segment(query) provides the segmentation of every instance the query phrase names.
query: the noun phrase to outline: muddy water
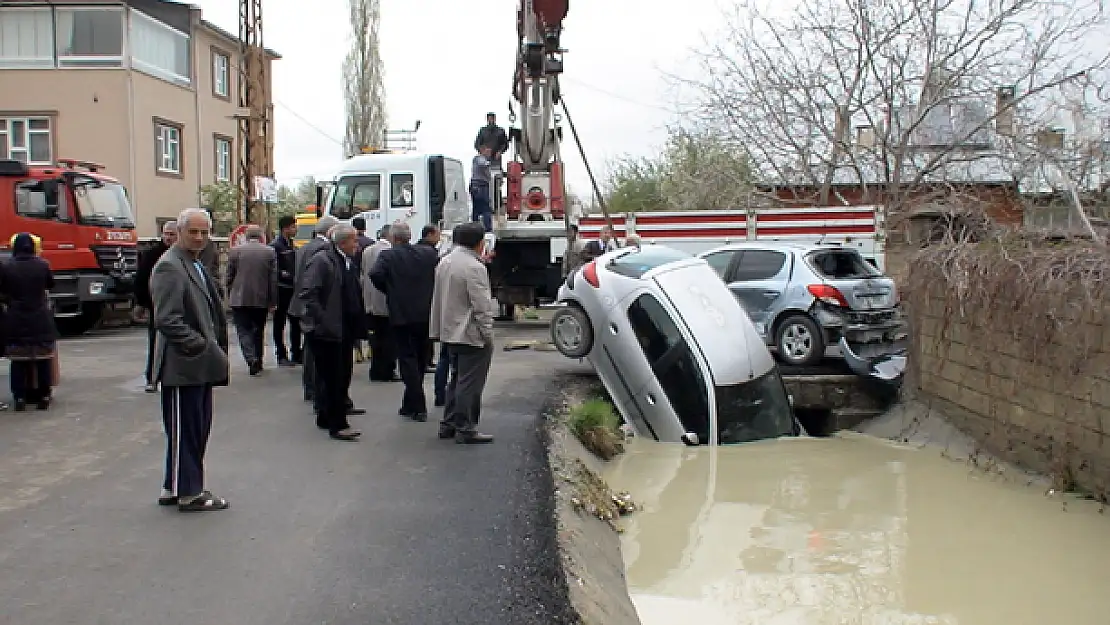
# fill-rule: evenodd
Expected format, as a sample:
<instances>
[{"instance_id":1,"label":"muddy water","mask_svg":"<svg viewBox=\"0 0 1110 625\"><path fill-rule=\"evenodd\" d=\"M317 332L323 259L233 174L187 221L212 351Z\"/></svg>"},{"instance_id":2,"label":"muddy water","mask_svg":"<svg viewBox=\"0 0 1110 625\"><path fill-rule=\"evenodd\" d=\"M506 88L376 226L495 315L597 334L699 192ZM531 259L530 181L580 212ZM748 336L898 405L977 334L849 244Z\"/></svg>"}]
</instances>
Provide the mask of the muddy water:
<instances>
[{"instance_id":1,"label":"muddy water","mask_svg":"<svg viewBox=\"0 0 1110 625\"><path fill-rule=\"evenodd\" d=\"M644 509L624 520L623 546L630 592L644 625L911 625L1106 625L1110 620L1110 512L1102 516L1093 502L1048 498L1042 488L991 476L944 458L936 448L904 448L859 434L831 438L773 441L714 449L636 441L627 453L613 463L606 477L614 489L629 490Z\"/></svg>"}]
</instances>

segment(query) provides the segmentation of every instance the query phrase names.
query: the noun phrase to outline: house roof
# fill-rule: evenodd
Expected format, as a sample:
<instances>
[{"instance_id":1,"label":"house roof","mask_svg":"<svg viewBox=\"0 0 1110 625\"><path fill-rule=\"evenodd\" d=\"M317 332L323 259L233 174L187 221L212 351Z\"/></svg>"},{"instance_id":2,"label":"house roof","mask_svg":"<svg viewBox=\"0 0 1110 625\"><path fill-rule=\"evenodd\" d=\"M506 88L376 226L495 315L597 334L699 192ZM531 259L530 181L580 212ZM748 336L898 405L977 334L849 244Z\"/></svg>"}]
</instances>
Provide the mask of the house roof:
<instances>
[{"instance_id":1,"label":"house roof","mask_svg":"<svg viewBox=\"0 0 1110 625\"><path fill-rule=\"evenodd\" d=\"M202 26L216 34L231 42L238 44L239 40L238 36L234 35L213 23L207 20L202 19L200 23ZM279 53L269 48L263 48L267 55L272 59L276 60L284 58Z\"/></svg>"}]
</instances>

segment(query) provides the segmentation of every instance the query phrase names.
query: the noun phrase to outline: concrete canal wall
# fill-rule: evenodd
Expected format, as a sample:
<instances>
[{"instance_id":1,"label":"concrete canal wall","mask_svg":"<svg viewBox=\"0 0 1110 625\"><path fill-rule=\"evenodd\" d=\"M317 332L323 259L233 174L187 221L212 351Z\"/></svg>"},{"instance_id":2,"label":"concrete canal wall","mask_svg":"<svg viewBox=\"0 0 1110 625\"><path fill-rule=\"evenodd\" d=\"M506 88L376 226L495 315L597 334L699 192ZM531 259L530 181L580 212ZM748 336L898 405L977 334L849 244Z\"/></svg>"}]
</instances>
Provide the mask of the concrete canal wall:
<instances>
[{"instance_id":1,"label":"concrete canal wall","mask_svg":"<svg viewBox=\"0 0 1110 625\"><path fill-rule=\"evenodd\" d=\"M911 388L987 451L1006 460L1051 476L1059 488L1079 488L1106 502L1110 492L1110 309L1102 278L1110 268L1106 251L1091 247L1025 245L1025 249L1001 242L925 249L911 264L906 293L914 328L915 354Z\"/></svg>"}]
</instances>

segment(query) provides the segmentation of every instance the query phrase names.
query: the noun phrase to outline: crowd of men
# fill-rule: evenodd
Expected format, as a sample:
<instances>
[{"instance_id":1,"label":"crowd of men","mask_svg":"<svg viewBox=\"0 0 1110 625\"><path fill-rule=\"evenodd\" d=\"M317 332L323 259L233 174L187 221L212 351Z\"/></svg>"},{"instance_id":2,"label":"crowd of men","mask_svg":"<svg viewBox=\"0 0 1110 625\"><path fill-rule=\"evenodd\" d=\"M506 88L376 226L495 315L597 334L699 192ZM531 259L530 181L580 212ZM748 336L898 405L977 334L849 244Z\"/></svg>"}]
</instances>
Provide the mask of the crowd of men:
<instances>
[{"instance_id":1,"label":"crowd of men","mask_svg":"<svg viewBox=\"0 0 1110 625\"><path fill-rule=\"evenodd\" d=\"M221 289L202 256L209 247L212 221L206 210L189 209L164 227L162 242L143 257L140 270L141 303L150 309L147 391L160 392L167 443L165 477L159 503L185 512L227 509L229 502L205 489L203 459L212 420L212 388L229 384L229 332L223 297L225 291L242 353L251 376L262 375L266 319L271 315L278 366L301 367L305 399L313 403L317 426L338 441L357 441L362 433L351 426L348 417L366 412L354 406L349 394L355 355L368 338L371 348L370 381L404 383L399 415L420 422L429 419L423 379L430 365L433 341L442 344L436 371L435 405L444 405L438 436L462 444L490 443L494 437L478 431L482 395L493 356L493 320L497 310L483 258L486 228L475 222L454 227L450 249L439 251L439 230L427 225L415 243L409 224L399 222L382 229L375 241L364 234L365 222L357 218L348 224L326 215L315 225L315 237L298 250L291 241L296 229L291 217L279 221L280 235L268 246L259 227L248 227L244 243L229 250L225 288Z\"/></svg>"}]
</instances>

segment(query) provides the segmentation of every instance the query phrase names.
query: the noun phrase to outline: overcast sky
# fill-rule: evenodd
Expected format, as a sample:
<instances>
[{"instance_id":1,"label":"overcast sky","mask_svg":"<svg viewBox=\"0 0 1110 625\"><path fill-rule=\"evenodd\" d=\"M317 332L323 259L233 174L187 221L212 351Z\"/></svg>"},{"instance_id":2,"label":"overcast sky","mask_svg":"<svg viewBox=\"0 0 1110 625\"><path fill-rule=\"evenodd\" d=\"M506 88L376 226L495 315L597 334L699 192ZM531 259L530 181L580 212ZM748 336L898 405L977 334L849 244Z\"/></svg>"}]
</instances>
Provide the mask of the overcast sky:
<instances>
[{"instance_id":1,"label":"overcast sky","mask_svg":"<svg viewBox=\"0 0 1110 625\"><path fill-rule=\"evenodd\" d=\"M565 67L563 91L595 172L601 175L609 158L626 153L649 155L661 142L674 105L662 73L673 71L690 59L689 52L718 21L721 0L685 0L679 3L656 0L573 0L564 27ZM422 123L418 136L420 150L457 157L469 163L474 137L487 111L497 111L501 125L506 125L517 38L515 20L517 0L380 0L382 48L391 128L410 128L418 118ZM265 44L285 57L275 63L275 166L278 179L285 184L307 175L325 176L341 161L344 120L341 70L349 32L347 0L264 0ZM204 18L232 32L238 32L238 2L231 0L192 0L201 6ZM582 196L589 196L589 181L566 128L564 150L570 187Z\"/></svg>"}]
</instances>

